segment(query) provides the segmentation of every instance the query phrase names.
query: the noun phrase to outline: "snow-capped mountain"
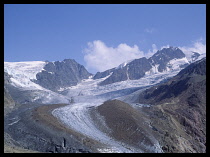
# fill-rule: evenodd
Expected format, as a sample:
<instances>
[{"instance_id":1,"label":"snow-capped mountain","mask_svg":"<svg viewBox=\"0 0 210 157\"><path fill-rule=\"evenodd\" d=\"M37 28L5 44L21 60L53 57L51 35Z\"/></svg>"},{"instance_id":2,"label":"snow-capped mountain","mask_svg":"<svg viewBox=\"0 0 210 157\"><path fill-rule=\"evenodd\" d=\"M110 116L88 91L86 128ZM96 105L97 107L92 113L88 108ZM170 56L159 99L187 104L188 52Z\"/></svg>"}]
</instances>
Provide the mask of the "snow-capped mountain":
<instances>
[{"instance_id":1,"label":"snow-capped mountain","mask_svg":"<svg viewBox=\"0 0 210 157\"><path fill-rule=\"evenodd\" d=\"M144 58L135 59L121 64L117 67L101 72L96 73L94 76L88 72L85 68L74 60L70 59L65 59L64 61L48 62L41 61L19 62L4 62L4 72L10 76L8 79L10 83L5 86L15 101L19 103L27 103L31 102L36 103L68 103L71 96L86 95L99 95L111 98L118 96L118 97L123 95L128 94L135 91L143 86L145 87L159 83L176 74L187 65L201 58L203 56L196 53L193 53L190 61L186 58L184 53L178 48L170 47L158 51L153 56L148 59Z\"/></svg>"},{"instance_id":2,"label":"snow-capped mountain","mask_svg":"<svg viewBox=\"0 0 210 157\"><path fill-rule=\"evenodd\" d=\"M189 62L185 56L185 55L179 48L175 47L170 47L168 48L163 48L162 50L158 50L153 56L148 59L144 58L135 59L128 62L124 62L114 69L111 69L104 72L98 73L92 78L96 79L101 78L110 75L110 77L109 77L102 82L101 81L100 85L105 85L117 82L128 80L136 80L141 78L147 74L152 74L167 71L177 70L179 69L180 70L185 67L189 64ZM111 75L109 74L112 73Z\"/></svg>"},{"instance_id":3,"label":"snow-capped mountain","mask_svg":"<svg viewBox=\"0 0 210 157\"><path fill-rule=\"evenodd\" d=\"M41 71L36 74L36 80L35 78L34 82L40 85L45 88L49 89L53 91L57 91L59 89L67 86L71 86L75 85L84 79L88 79L92 74L91 74L85 69L83 65L78 64L75 60L71 59L66 59L61 62L58 61L54 62L49 62L43 67L42 71Z\"/></svg>"},{"instance_id":4,"label":"snow-capped mountain","mask_svg":"<svg viewBox=\"0 0 210 157\"><path fill-rule=\"evenodd\" d=\"M196 105L200 102L205 102L205 97L202 93L205 89L205 82L198 82L205 79L205 76L194 77L195 72L200 74L204 73L205 64L198 64L197 68L193 68L193 63L203 55L194 54L189 61L182 52L177 48L170 47L157 52L149 59L143 58L135 59L121 64L117 67L95 75L91 75L84 67L73 60L65 60L61 62L44 62L40 61L30 62L5 62L4 75L4 110L7 113L18 104L28 104L26 105L20 105L22 109L35 107L37 105L29 106L32 104L42 104L41 107L52 106L43 104L55 104L59 106L51 112L59 121L78 135L82 135L76 146L81 151L79 147L85 145L84 139L93 140L97 142L97 148L90 142L90 150L94 152L147 152L152 153L159 152L205 152L205 130L199 131L200 127L198 126L194 129L188 129L188 126L193 127L195 122L202 119L202 129L205 125L205 108L201 110L203 117L199 118ZM8 130L16 139L20 143L28 148L32 147L45 152L66 152L66 140L62 137L63 133L59 131L51 135L52 127L49 130L41 127L46 134L40 134L35 132L37 126L31 124L37 124L37 119L33 120L30 111L26 112L25 111L9 118L6 124ZM173 99L169 108L168 102L157 106L151 103L139 103L141 94L151 90L153 95L158 97L158 94L168 94L176 95L178 91L185 91L185 87L189 87L189 83L197 87L190 88L187 94L192 94L188 99L189 106L180 105L180 102L176 103L177 99ZM194 142L197 148L193 147L190 141L193 138L188 138L188 134L193 136L198 133L201 144L197 145L197 136ZM189 123L183 118L176 121L176 117L180 113L185 116L194 117L193 121ZM174 81L171 81L179 75L182 79L186 77L185 72L190 75L191 82L179 79ZM52 142L43 144L42 136ZM80 137L68 133L68 137L75 139ZM37 136L27 136L28 131ZM156 101L155 97L150 97L150 100ZM199 94L193 93L199 88ZM61 103L70 104L63 107ZM23 131L21 132L17 131L20 127ZM192 130L194 134L185 131ZM72 148L72 142L67 146ZM167 86L167 82L171 82L171 85ZM58 142L63 141L60 147ZM47 115L47 120L52 120ZM180 106L185 108L178 110ZM163 97L168 99L168 95ZM27 128L22 128L23 124ZM179 71L185 69L183 76L183 71ZM192 107L195 109L192 113ZM186 69L184 67L189 64ZM46 112L40 110L38 112ZM181 98L186 98L186 95ZM201 101L198 98L202 97ZM202 60L196 63L202 62ZM31 144L32 140L33 146Z\"/></svg>"},{"instance_id":5,"label":"snow-capped mountain","mask_svg":"<svg viewBox=\"0 0 210 157\"><path fill-rule=\"evenodd\" d=\"M57 89L68 86L75 85L83 79L87 79L91 75L83 66L79 64L75 61L70 59L65 60L59 63L59 61L55 62L32 61L24 62L4 62L4 74L7 79L11 83L7 83L5 86L9 91L9 92L16 102L21 104L30 103L68 103L69 99L64 96L57 93L54 91ZM7 77L7 75L10 76L11 77Z\"/></svg>"}]
</instances>

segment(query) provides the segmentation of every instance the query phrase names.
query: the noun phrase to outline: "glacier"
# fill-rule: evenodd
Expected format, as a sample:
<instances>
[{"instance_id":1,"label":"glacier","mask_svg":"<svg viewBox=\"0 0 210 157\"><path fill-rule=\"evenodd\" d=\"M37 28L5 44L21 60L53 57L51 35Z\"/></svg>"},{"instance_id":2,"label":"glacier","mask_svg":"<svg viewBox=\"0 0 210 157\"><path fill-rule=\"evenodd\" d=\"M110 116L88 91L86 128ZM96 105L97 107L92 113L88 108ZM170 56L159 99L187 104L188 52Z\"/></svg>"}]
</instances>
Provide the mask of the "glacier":
<instances>
[{"instance_id":1,"label":"glacier","mask_svg":"<svg viewBox=\"0 0 210 157\"><path fill-rule=\"evenodd\" d=\"M33 101L41 100L43 104L60 103L65 103L70 105L52 110L52 113L57 119L65 125L74 130L95 140L99 141L107 146L97 150L103 152L144 152L139 149L133 148L110 137L104 132L98 129L91 117L89 112L91 107L96 107L102 104L105 100L116 99L124 101L134 107L149 107L149 104L140 104L136 105L132 103L137 97L140 91L144 90L152 86L156 85L165 81L174 76L182 69L179 65L189 63L186 57L179 59L174 59L169 62L167 66L167 70L159 73L157 69L159 65L154 65L150 70L145 73L145 76L137 80L127 80L106 85L100 87L98 84L110 76L111 74L104 78L94 80L92 77L83 80L79 83L77 85L63 88L61 88L56 92L46 89L35 83L32 80L36 79L36 74L44 69L43 68L46 64L46 62L40 61L18 62L4 62L4 71L11 75L11 79L12 85L23 90L29 90L33 91L34 96ZM152 137L154 143L153 147L147 148L154 152L162 152L160 145L157 140ZM116 68L121 68L127 65L130 62L125 62ZM75 103L70 104L71 97Z\"/></svg>"}]
</instances>

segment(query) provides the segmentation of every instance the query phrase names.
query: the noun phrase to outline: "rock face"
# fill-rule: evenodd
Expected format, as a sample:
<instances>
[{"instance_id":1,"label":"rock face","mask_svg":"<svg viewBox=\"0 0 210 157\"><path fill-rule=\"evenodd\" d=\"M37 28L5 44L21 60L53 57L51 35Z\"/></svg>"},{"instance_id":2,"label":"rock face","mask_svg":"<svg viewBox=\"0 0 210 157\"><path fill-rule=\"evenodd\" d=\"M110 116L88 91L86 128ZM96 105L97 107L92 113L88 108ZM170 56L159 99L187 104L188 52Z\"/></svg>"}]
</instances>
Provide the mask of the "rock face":
<instances>
[{"instance_id":1,"label":"rock face","mask_svg":"<svg viewBox=\"0 0 210 157\"><path fill-rule=\"evenodd\" d=\"M164 152L206 152L206 58L191 64L189 66L182 70L174 77L167 82L163 84L156 86L146 90L139 95L138 103L155 105L152 110L146 110L144 111L151 115L150 117L152 124L157 130L164 130L162 133L158 131L163 148Z\"/></svg>"},{"instance_id":2,"label":"rock face","mask_svg":"<svg viewBox=\"0 0 210 157\"><path fill-rule=\"evenodd\" d=\"M94 75L93 79L98 79L106 77L107 76L111 74L109 73L111 73L116 69L114 68L107 70L103 72L98 72Z\"/></svg>"},{"instance_id":3,"label":"rock face","mask_svg":"<svg viewBox=\"0 0 210 157\"><path fill-rule=\"evenodd\" d=\"M7 86L10 82L11 83L10 77L11 77L8 73L4 72L4 112L5 116L8 112L11 112L9 111L15 107L15 103L8 90Z\"/></svg>"},{"instance_id":4,"label":"rock face","mask_svg":"<svg viewBox=\"0 0 210 157\"><path fill-rule=\"evenodd\" d=\"M195 61L196 60L197 60L200 55L200 54L196 52L192 52L193 54L191 57L191 62Z\"/></svg>"},{"instance_id":5,"label":"rock face","mask_svg":"<svg viewBox=\"0 0 210 157\"><path fill-rule=\"evenodd\" d=\"M97 107L97 110L100 115L104 117L106 125L112 130L107 133L108 135L112 137L119 141L134 147L134 148L142 150L144 152L150 152L154 153L161 152L161 147L159 150L157 143L154 139L154 137L152 134L152 129L147 125L145 125L146 121L146 117L139 111L132 107L128 104L118 100L110 100L105 102L101 105Z\"/></svg>"},{"instance_id":6,"label":"rock face","mask_svg":"<svg viewBox=\"0 0 210 157\"><path fill-rule=\"evenodd\" d=\"M124 66L117 68L113 71L112 75L102 82L101 81L100 85L104 85L109 84L116 82L124 81L128 79L129 79L133 80L138 79L144 76L146 71L147 71L151 68L152 68L150 64L146 58L144 57L145 58L136 59L131 62L128 64Z\"/></svg>"},{"instance_id":7,"label":"rock face","mask_svg":"<svg viewBox=\"0 0 210 157\"><path fill-rule=\"evenodd\" d=\"M144 76L147 72L152 71L153 73L156 72L161 72L171 70L173 65L170 65L169 62L173 60L183 59L186 55L178 48L171 47L169 48L163 48L163 49L156 52L153 56L148 59L145 58L145 57L131 61L132 62L122 64L116 68L111 69L103 72L99 72L92 78L96 79L103 78L109 75L111 75L99 84L100 85L105 85L117 82L124 81L129 79L131 80L135 80L139 79ZM187 60L186 62L178 63L179 65L176 65L181 68L182 68L188 65L188 64ZM176 64L178 64L177 63L173 63Z\"/></svg>"},{"instance_id":8,"label":"rock face","mask_svg":"<svg viewBox=\"0 0 210 157\"><path fill-rule=\"evenodd\" d=\"M152 66L159 65L158 67L158 71L160 72L164 72L162 71L166 70L167 64L170 60L175 59L179 59L185 57L185 54L178 48L171 47L169 48L163 48L162 50L158 50L153 56L149 58L149 61Z\"/></svg>"},{"instance_id":9,"label":"rock face","mask_svg":"<svg viewBox=\"0 0 210 157\"><path fill-rule=\"evenodd\" d=\"M65 59L64 61L60 62L58 61L54 62L50 62L44 66L43 70L36 75L37 80L34 80L34 82L40 85L45 88L55 91L63 87L65 87L75 85L83 79L87 79L91 75L82 65L78 64L75 60L71 59Z\"/></svg>"},{"instance_id":10,"label":"rock face","mask_svg":"<svg viewBox=\"0 0 210 157\"><path fill-rule=\"evenodd\" d=\"M68 99L64 96L58 93L59 88L67 87L78 84L82 79L86 79L92 75L82 65L78 64L75 60L70 59L66 59L60 63L59 61L53 62L34 61L28 62L5 62L5 72L4 77L5 81L4 85L6 89L9 93L13 99L17 104L36 104L63 103L68 103Z\"/></svg>"}]
</instances>

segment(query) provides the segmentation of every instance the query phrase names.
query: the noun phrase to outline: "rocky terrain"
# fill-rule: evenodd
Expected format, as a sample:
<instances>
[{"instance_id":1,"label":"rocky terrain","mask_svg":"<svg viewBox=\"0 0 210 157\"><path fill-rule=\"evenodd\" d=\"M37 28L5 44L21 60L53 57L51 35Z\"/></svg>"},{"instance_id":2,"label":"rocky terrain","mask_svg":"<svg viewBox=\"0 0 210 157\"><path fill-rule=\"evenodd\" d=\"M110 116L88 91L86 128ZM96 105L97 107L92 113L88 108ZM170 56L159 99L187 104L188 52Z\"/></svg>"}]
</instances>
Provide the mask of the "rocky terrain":
<instances>
[{"instance_id":1,"label":"rocky terrain","mask_svg":"<svg viewBox=\"0 0 210 157\"><path fill-rule=\"evenodd\" d=\"M155 86L142 92L136 102L141 103L154 105L153 109L145 109L145 112L148 112L151 116L152 125L157 129L157 132L160 132L161 138L163 145L163 150L166 152L206 152L206 60L205 58L200 61L194 63L190 65L186 68L181 71L173 78L167 82L158 86Z\"/></svg>"},{"instance_id":2,"label":"rocky terrain","mask_svg":"<svg viewBox=\"0 0 210 157\"><path fill-rule=\"evenodd\" d=\"M55 91L63 87L75 85L83 79L87 79L88 77L92 75L81 65L76 62L75 60L71 59L65 59L64 61L60 62L59 61L53 62L49 62L44 66L42 71L36 74L36 80L33 81L38 84L47 89L49 89L53 91Z\"/></svg>"},{"instance_id":3,"label":"rocky terrain","mask_svg":"<svg viewBox=\"0 0 210 157\"><path fill-rule=\"evenodd\" d=\"M145 57L137 59L127 62L123 63L114 69L107 70L103 72L99 72L92 78L97 79L102 78L111 75L99 84L101 85L105 85L117 82L124 81L129 79L132 80L136 80L141 78L147 74L148 73L154 73L168 71L172 70L178 67L173 67L171 62L180 62L180 63L176 65L180 68L186 67L189 63L186 58L185 55L179 48L175 47L172 47L168 48L163 48L162 50L158 50L153 56L147 59ZM197 56L195 52L192 56L195 61L198 57L198 54Z\"/></svg>"},{"instance_id":4,"label":"rocky terrain","mask_svg":"<svg viewBox=\"0 0 210 157\"><path fill-rule=\"evenodd\" d=\"M59 153L88 153L90 149L82 143L84 142L84 137L67 128L59 123L57 119L49 113L55 108L63 106L63 104L57 104L59 105L41 106L34 106L29 108L22 106L17 110L14 111L7 115L4 124L5 134L10 136L11 141L16 141L12 143L8 141L8 136L5 136L5 143L9 143L6 145L6 149L15 145L17 149L24 150L26 149L35 152ZM91 145L94 146L94 143Z\"/></svg>"},{"instance_id":5,"label":"rocky terrain","mask_svg":"<svg viewBox=\"0 0 210 157\"><path fill-rule=\"evenodd\" d=\"M67 59L61 62L36 61L32 62L21 62L5 63L4 78L4 152L29 152L68 153L111 153L115 152L122 153L190 153L202 153L206 152L206 58L199 60L200 54L193 52L190 60L186 58L184 53L179 48L169 47L158 51L151 58L141 58L120 64L118 67L110 69L106 71L97 73L93 76L81 65L71 59Z\"/></svg>"},{"instance_id":6,"label":"rocky terrain","mask_svg":"<svg viewBox=\"0 0 210 157\"><path fill-rule=\"evenodd\" d=\"M115 138L115 139L124 143L137 149L141 149L143 153L144 152L149 152L147 153L156 152L162 152L162 151L158 142L153 134L153 131L148 124L148 119L146 115L140 110L136 109L128 104L118 100L110 100L105 102L101 105L97 107L97 113L98 111L101 116L103 116L107 125L111 130L109 133L111 137Z\"/></svg>"}]
</instances>

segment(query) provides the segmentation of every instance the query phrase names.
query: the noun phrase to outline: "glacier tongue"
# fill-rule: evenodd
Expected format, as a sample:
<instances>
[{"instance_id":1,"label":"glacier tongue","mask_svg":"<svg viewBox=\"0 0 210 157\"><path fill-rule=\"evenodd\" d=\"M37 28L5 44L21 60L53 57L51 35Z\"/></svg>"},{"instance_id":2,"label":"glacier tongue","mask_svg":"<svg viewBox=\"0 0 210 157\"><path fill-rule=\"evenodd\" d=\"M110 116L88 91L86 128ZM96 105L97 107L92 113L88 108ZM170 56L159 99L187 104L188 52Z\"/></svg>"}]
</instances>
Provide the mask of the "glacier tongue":
<instances>
[{"instance_id":1,"label":"glacier tongue","mask_svg":"<svg viewBox=\"0 0 210 157\"><path fill-rule=\"evenodd\" d=\"M132 147L119 142L110 137L104 132L98 129L96 125L92 119L90 115L90 108L99 106L105 101L109 99L121 99L126 98L126 94L130 94L134 91L132 89L139 87L143 87L139 90L141 90L161 82L162 81L177 74L180 70L175 70L171 71L166 71L161 73L151 74L146 75L142 78L138 80L129 80L106 85L102 86L98 86L99 82L107 78L105 78L94 80L90 78L83 81L75 86L70 87L65 89L66 95L68 98L72 97L75 103L66 106L61 108L58 108L52 111L52 114L60 120L64 124L74 130L78 132L91 138L101 142L107 146L106 148L98 149L101 152L144 152L140 149L136 149ZM153 139L154 144L153 147L147 147L152 152L163 152L157 140Z\"/></svg>"},{"instance_id":2,"label":"glacier tongue","mask_svg":"<svg viewBox=\"0 0 210 157\"><path fill-rule=\"evenodd\" d=\"M101 100L97 101L89 103L90 102L84 103L77 103L60 108L58 108L52 111L52 114L59 119L66 125L75 130L91 138L102 142L110 147L111 148L106 148L106 151L103 149L98 150L102 152L132 152L131 149L132 148L128 149L120 144L118 141L116 141L97 128L91 118L89 114L89 107L95 107L103 103L103 101L99 101Z\"/></svg>"}]
</instances>

